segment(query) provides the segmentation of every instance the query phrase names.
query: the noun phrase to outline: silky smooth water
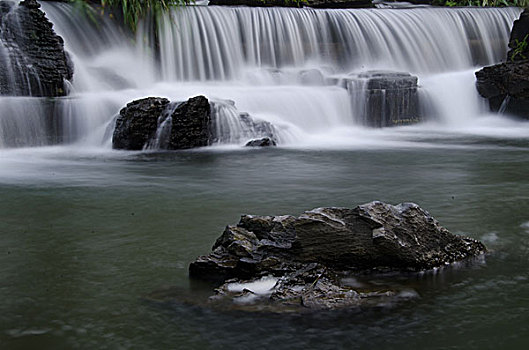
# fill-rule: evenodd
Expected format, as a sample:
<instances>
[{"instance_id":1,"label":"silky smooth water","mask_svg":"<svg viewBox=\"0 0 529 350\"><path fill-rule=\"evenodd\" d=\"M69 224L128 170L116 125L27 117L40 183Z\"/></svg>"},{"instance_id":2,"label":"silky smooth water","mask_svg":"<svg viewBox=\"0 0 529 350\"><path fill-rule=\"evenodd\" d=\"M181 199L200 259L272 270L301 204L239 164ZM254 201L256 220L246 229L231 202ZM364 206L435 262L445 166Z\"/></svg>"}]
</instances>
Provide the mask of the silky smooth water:
<instances>
[{"instance_id":1,"label":"silky smooth water","mask_svg":"<svg viewBox=\"0 0 529 350\"><path fill-rule=\"evenodd\" d=\"M148 40L152 33L140 30L136 44L109 20L96 27L65 4L42 4L77 66L70 97L55 101L52 122L38 118L48 108L41 99L0 97L0 339L1 349L302 349L311 348L408 349L412 348L519 349L529 346L529 185L528 174L529 123L489 114L474 88L474 71L482 65L495 63L504 57L509 30L520 9L311 10L275 9L186 9L166 17L157 30L162 41L159 65L153 64L153 52ZM358 281L406 287L397 303L359 310L281 315L212 309L205 303L210 287L188 281L187 265L199 255L208 253L226 224L235 224L241 214L295 214L320 206L353 206L374 200L419 203L451 231L483 240L490 250L488 256L470 263L417 275L359 277ZM163 96L175 101L202 93L215 100L233 100L238 110L275 124L281 147L270 149L243 149L244 138L228 136L223 144L199 150L172 152L112 152L109 134L117 111L132 99L148 96ZM424 106L433 120L418 126L370 130L358 125L348 91L331 82L372 67L403 70L418 74L422 92L430 97ZM228 117L235 112L225 107Z\"/></svg>"},{"instance_id":2,"label":"silky smooth water","mask_svg":"<svg viewBox=\"0 0 529 350\"><path fill-rule=\"evenodd\" d=\"M409 141L400 147L348 150L298 150L292 149L242 150L219 149L165 153L101 153L73 148L67 151L59 147L13 150L0 153L0 276L0 343L4 349L167 349L319 348L400 349L418 348L521 349L529 345L529 222L528 137L491 138L462 135L431 135L411 132L400 137ZM419 203L453 232L483 240L491 251L482 262L422 275L389 279L405 285L420 297L373 309L281 315L212 310L198 296L212 290L188 284L187 268L190 261L208 252L225 225L236 223L241 214L296 214L320 206L351 206L377 199L396 204L407 200ZM172 302L152 302L143 296L164 287L173 287Z\"/></svg>"}]
</instances>

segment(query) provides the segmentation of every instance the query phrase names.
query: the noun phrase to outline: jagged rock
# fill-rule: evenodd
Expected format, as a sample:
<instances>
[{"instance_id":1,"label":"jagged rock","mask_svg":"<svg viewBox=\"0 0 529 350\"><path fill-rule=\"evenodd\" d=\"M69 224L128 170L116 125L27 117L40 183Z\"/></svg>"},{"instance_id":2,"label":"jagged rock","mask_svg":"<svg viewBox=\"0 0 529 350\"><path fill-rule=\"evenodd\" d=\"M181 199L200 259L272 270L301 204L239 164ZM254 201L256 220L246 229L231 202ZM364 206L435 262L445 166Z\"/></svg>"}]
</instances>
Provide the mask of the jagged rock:
<instances>
[{"instance_id":1,"label":"jagged rock","mask_svg":"<svg viewBox=\"0 0 529 350\"><path fill-rule=\"evenodd\" d=\"M481 96L489 100L489 105L491 110L496 112L501 109L505 112L510 114L529 119L529 59L524 61L508 62L493 66L486 67L476 73L477 81L476 86Z\"/></svg>"},{"instance_id":2,"label":"jagged rock","mask_svg":"<svg viewBox=\"0 0 529 350\"><path fill-rule=\"evenodd\" d=\"M277 146L277 144L275 140L269 137L266 137L264 138L253 140L248 141L245 146L248 147L266 147Z\"/></svg>"},{"instance_id":3,"label":"jagged rock","mask_svg":"<svg viewBox=\"0 0 529 350\"><path fill-rule=\"evenodd\" d=\"M209 0L209 6L239 6L262 7L302 7L325 8L371 8L373 5L371 0L309 0L305 1L285 0Z\"/></svg>"},{"instance_id":4,"label":"jagged rock","mask_svg":"<svg viewBox=\"0 0 529 350\"><path fill-rule=\"evenodd\" d=\"M73 69L72 63L64 49L63 41L61 37L55 34L51 24L40 9L40 5L34 0L25 0L18 4L10 1L0 1L0 94L36 96L62 96L67 93L64 82L72 79Z\"/></svg>"},{"instance_id":5,"label":"jagged rock","mask_svg":"<svg viewBox=\"0 0 529 350\"><path fill-rule=\"evenodd\" d=\"M120 111L119 117L117 118L112 140L114 149L141 150L149 147L151 142L166 142L164 149L183 149L206 146L210 144L211 137L209 129L210 121L210 108L209 101L203 96L192 97L187 102L172 104L166 98L151 97L133 101ZM168 122L171 127L166 140L161 141L155 137L163 122Z\"/></svg>"},{"instance_id":6,"label":"jagged rock","mask_svg":"<svg viewBox=\"0 0 529 350\"><path fill-rule=\"evenodd\" d=\"M412 202L394 206L380 202L372 202L353 208L318 208L304 213L300 216L258 216L244 215L236 226L227 226L223 234L216 241L209 255L199 257L189 265L190 277L230 283L253 282L267 276L275 276L277 281L269 293L269 299L287 303L299 303L312 308L331 308L358 305L361 299L369 296L341 283L344 271L419 271L441 266L482 254L485 250L484 245L474 239L456 236L449 232L424 210ZM229 285L223 285L218 290L221 295L228 295ZM377 291L370 296L389 296L385 291Z\"/></svg>"},{"instance_id":7,"label":"jagged rock","mask_svg":"<svg viewBox=\"0 0 529 350\"><path fill-rule=\"evenodd\" d=\"M369 71L355 75L351 78L345 80L344 84L349 91L354 101L354 106L362 106L361 110L357 110L357 119L365 125L373 127L384 127L406 125L418 123L422 119L419 111L418 84L418 78L408 73L385 71Z\"/></svg>"},{"instance_id":8,"label":"jagged rock","mask_svg":"<svg viewBox=\"0 0 529 350\"><path fill-rule=\"evenodd\" d=\"M210 129L211 119L211 114L210 103L206 97L202 96L191 98L186 102L178 105L171 115L172 121L172 125L168 149L185 149L190 148L209 146L213 137Z\"/></svg>"},{"instance_id":9,"label":"jagged rock","mask_svg":"<svg viewBox=\"0 0 529 350\"><path fill-rule=\"evenodd\" d=\"M496 112L501 111L516 116L529 119L529 45L517 48L520 43L524 41L529 43L529 10L526 9L515 22L512 30L509 45L511 49L508 53L508 61L497 65L486 67L476 73L476 86L479 93L482 97L488 99L490 110Z\"/></svg>"},{"instance_id":10,"label":"jagged rock","mask_svg":"<svg viewBox=\"0 0 529 350\"><path fill-rule=\"evenodd\" d=\"M112 140L113 149L142 150L147 143L156 133L158 126L158 119L170 101L164 98L149 97L144 99L134 101L128 104L125 108L121 109L119 117L117 118Z\"/></svg>"},{"instance_id":11,"label":"jagged rock","mask_svg":"<svg viewBox=\"0 0 529 350\"><path fill-rule=\"evenodd\" d=\"M133 101L121 110L114 127L112 144L114 149L136 150L151 149L159 149L174 150L208 146L214 143L239 143L241 138L245 140L254 137L264 137L260 140L255 140L254 147L260 141L261 146L275 146L277 141L273 137L275 129L271 124L265 121L254 120L248 113L238 113L232 101L222 101L210 102L205 96L197 96L185 102L171 102L165 98L151 97Z\"/></svg>"}]
</instances>

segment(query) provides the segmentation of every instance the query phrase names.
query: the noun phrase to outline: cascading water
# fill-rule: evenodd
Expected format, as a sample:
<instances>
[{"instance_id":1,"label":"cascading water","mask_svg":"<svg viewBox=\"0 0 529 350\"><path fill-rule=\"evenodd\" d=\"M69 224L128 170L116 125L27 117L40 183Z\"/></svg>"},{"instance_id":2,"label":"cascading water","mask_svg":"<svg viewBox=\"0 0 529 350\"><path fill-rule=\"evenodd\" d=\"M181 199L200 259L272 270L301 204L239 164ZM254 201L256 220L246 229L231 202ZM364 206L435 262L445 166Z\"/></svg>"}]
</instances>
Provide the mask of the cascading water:
<instances>
[{"instance_id":1,"label":"cascading water","mask_svg":"<svg viewBox=\"0 0 529 350\"><path fill-rule=\"evenodd\" d=\"M372 132L357 125L363 98L351 95L345 87L354 83L351 78L363 72L379 69L412 73L419 77L420 97L428 93L430 101L422 98L421 104L426 113L452 124L478 116L483 111L474 88L473 72L477 67L498 62L504 57L511 25L521 12L518 8L458 9L428 8L364 10L326 10L275 8L243 8L191 6L174 10L160 19L156 34L140 28L135 42L108 18L95 23L67 3L46 3L41 4L57 33L62 36L76 68L70 97L55 100L54 114L62 117L55 125L55 135L47 134L51 128L31 124L40 131L26 131L31 120L0 115L0 147L50 145L50 139L99 147L110 147L110 129L118 110L131 100L148 96L166 97L173 101L183 101L193 95L204 94L212 100L222 101L231 100L234 104L217 104L213 113L218 134L217 143L240 144L264 132L251 127L240 116L248 115L255 120L268 122L280 144L316 144L343 134L345 130L353 130L356 139ZM455 105L446 92L447 88L460 99L456 110L444 107ZM147 39L159 37L159 47ZM2 104L9 104L9 98L2 98ZM13 114L28 114L24 109Z\"/></svg>"}]
</instances>

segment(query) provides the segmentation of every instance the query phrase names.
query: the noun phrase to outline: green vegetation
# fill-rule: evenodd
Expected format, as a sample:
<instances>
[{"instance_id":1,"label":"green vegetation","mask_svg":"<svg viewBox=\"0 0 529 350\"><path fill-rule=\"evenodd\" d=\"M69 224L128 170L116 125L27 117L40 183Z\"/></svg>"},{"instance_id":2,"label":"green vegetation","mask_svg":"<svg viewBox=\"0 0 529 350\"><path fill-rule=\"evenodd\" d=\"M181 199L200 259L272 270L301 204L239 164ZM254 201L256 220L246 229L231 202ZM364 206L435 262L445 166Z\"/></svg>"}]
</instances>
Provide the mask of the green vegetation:
<instances>
[{"instance_id":1,"label":"green vegetation","mask_svg":"<svg viewBox=\"0 0 529 350\"><path fill-rule=\"evenodd\" d=\"M139 21L147 17L157 18L158 14L168 11L170 8L182 6L193 2L196 0L99 0L100 3L103 9L108 9L120 11L123 17L123 22L127 25L134 31L136 30ZM95 14L93 9L89 4L90 0L71 0L74 4L88 16L91 18L95 18Z\"/></svg>"},{"instance_id":2,"label":"green vegetation","mask_svg":"<svg viewBox=\"0 0 529 350\"><path fill-rule=\"evenodd\" d=\"M523 8L529 7L529 0L437 0L432 4L436 5L452 7L461 6L489 7L525 7Z\"/></svg>"},{"instance_id":3,"label":"green vegetation","mask_svg":"<svg viewBox=\"0 0 529 350\"><path fill-rule=\"evenodd\" d=\"M527 34L521 41L517 39L515 39L515 47L511 50L514 50L512 52L511 61L515 61L515 60L518 56L522 58L523 59L527 59L527 55L526 54L528 50L529 46L528 40L529 34Z\"/></svg>"}]
</instances>

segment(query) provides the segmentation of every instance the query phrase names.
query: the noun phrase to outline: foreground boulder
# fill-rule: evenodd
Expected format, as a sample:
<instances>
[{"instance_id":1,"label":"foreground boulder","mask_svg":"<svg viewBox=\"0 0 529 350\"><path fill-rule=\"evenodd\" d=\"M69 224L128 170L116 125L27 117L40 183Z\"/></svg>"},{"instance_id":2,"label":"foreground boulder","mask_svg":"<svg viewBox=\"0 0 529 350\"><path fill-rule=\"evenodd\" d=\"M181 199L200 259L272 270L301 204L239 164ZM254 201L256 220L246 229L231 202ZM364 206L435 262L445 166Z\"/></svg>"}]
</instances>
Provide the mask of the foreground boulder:
<instances>
[{"instance_id":1,"label":"foreground boulder","mask_svg":"<svg viewBox=\"0 0 529 350\"><path fill-rule=\"evenodd\" d=\"M133 101L122 108L116 121L113 133L112 144L114 149L134 150L155 149L172 150L185 149L208 146L215 143L236 143L257 137L262 137L260 146L266 146L266 138L270 139L269 146L276 142L273 136L275 129L271 124L265 121L256 121L249 114L237 112L233 101L222 101L212 102L203 96L196 96L184 102L170 102L167 98L151 97Z\"/></svg>"},{"instance_id":2,"label":"foreground boulder","mask_svg":"<svg viewBox=\"0 0 529 350\"><path fill-rule=\"evenodd\" d=\"M359 122L367 126L374 127L388 127L415 124L422 120L419 109L418 84L418 78L408 73L403 72L381 71L368 71L353 76L343 81L344 86L349 92L354 102L356 118Z\"/></svg>"},{"instance_id":3,"label":"foreground boulder","mask_svg":"<svg viewBox=\"0 0 529 350\"><path fill-rule=\"evenodd\" d=\"M10 1L0 1L0 24L2 28L0 35L0 93L6 95L45 96L53 97L66 95L65 81L72 79L73 70L71 61L65 51L62 38L55 34L52 28L52 24L40 9L40 5L34 0L26 0L18 3Z\"/></svg>"},{"instance_id":4,"label":"foreground boulder","mask_svg":"<svg viewBox=\"0 0 529 350\"><path fill-rule=\"evenodd\" d=\"M497 65L486 67L476 73L477 81L476 86L480 95L488 100L491 111L498 112L503 112L523 118L529 119L529 10L526 9L514 24L511 34L509 45L510 50L507 54L508 58L506 62Z\"/></svg>"},{"instance_id":5,"label":"foreground boulder","mask_svg":"<svg viewBox=\"0 0 529 350\"><path fill-rule=\"evenodd\" d=\"M420 271L442 266L482 254L486 250L483 244L473 239L453 235L416 204L406 203L394 206L380 202L372 202L353 208L320 208L305 212L300 216L256 216L244 215L236 226L228 226L214 244L212 253L200 257L189 265L190 277L223 283L217 291L217 298L233 295L233 291L238 292L237 297L241 297L245 289L260 294L247 287L237 289L232 286L250 284L263 279L269 279L274 283L265 291L266 299L281 303L296 303L313 308L327 308L344 307L363 303L366 298L388 296L387 290L369 291L360 291L341 282L345 276L354 273L397 271Z\"/></svg>"}]
</instances>

